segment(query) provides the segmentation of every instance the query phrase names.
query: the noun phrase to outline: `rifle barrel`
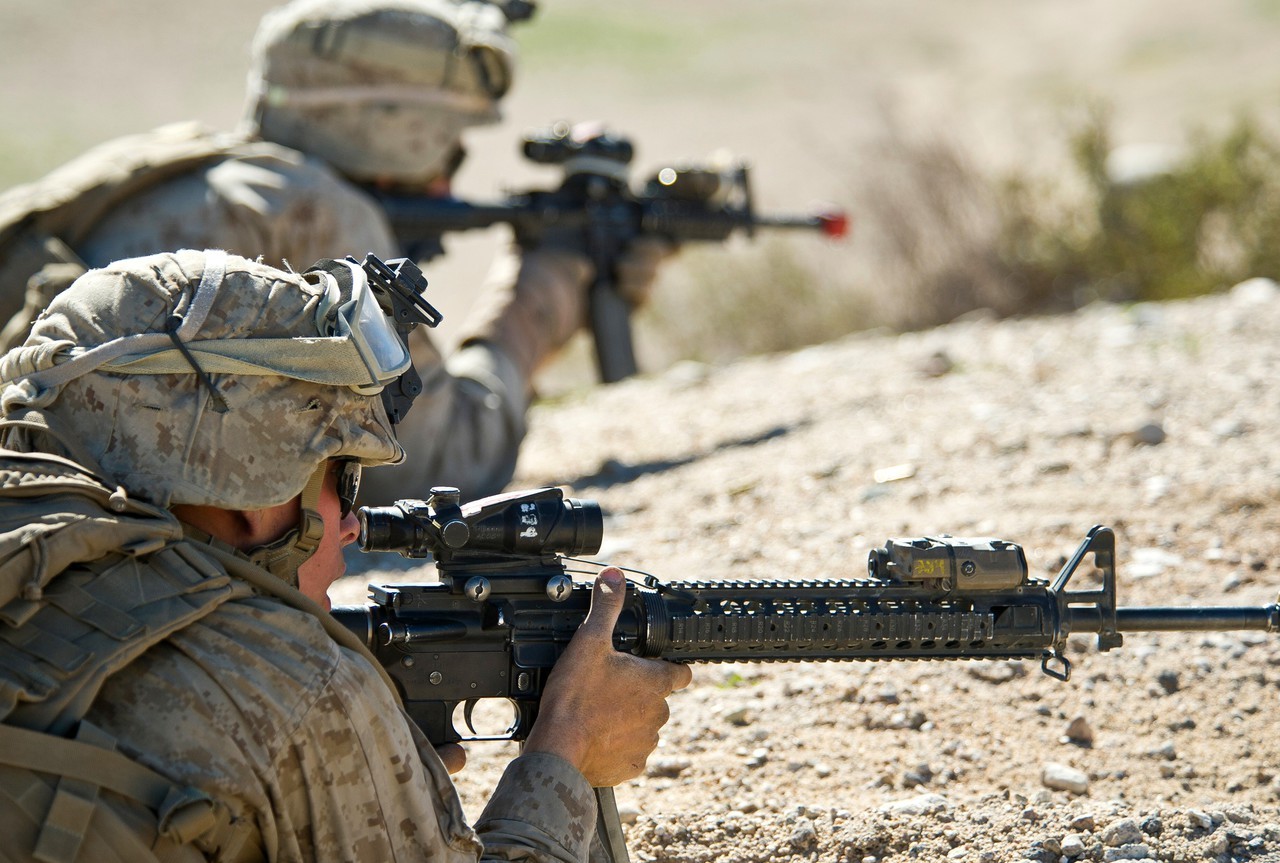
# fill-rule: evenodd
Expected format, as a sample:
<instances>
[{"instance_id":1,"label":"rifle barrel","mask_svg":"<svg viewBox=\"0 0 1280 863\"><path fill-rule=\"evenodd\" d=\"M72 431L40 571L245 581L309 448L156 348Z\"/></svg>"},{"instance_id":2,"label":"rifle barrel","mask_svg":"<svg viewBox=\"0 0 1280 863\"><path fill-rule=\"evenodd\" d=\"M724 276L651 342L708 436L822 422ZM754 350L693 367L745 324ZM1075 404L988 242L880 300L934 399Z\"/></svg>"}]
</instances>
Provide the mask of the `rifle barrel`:
<instances>
[{"instance_id":1,"label":"rifle barrel","mask_svg":"<svg viewBox=\"0 0 1280 863\"><path fill-rule=\"evenodd\" d=\"M756 215L750 219L751 227L778 228L797 228L817 230L829 238L842 238L848 234L849 220L845 212L835 209L825 209L811 214L799 216L780 216Z\"/></svg>"},{"instance_id":2,"label":"rifle barrel","mask_svg":"<svg viewBox=\"0 0 1280 863\"><path fill-rule=\"evenodd\" d=\"M1232 631L1255 630L1280 633L1280 605L1269 606L1201 607L1121 607L1116 609L1116 629L1121 632L1202 631ZM1071 612L1071 631L1099 633L1102 620L1100 611L1095 607L1072 607Z\"/></svg>"}]
</instances>

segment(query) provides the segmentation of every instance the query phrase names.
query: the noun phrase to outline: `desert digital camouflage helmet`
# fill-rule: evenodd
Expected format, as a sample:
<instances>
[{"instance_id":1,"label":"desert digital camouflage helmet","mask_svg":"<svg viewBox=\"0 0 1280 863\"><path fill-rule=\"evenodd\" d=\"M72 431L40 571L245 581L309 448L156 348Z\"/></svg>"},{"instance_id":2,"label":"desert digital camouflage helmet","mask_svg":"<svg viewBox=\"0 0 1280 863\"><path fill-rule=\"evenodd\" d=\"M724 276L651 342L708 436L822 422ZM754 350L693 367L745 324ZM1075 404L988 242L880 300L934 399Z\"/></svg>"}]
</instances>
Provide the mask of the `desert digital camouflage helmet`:
<instances>
[{"instance_id":1,"label":"desert digital camouflage helmet","mask_svg":"<svg viewBox=\"0 0 1280 863\"><path fill-rule=\"evenodd\" d=\"M54 300L33 326L26 343L0 359L0 402L5 418L35 409L60 427L73 430L78 443L108 477L132 493L163 506L185 503L249 510L277 505L299 494L319 465L330 459L348 459L366 466L397 463L404 458L387 407L398 419L419 389L403 339L418 322L434 325L440 317L417 293L426 282L408 262L328 260L298 275L222 252L186 250L125 260L85 274Z\"/></svg>"},{"instance_id":2,"label":"desert digital camouflage helmet","mask_svg":"<svg viewBox=\"0 0 1280 863\"><path fill-rule=\"evenodd\" d=\"M351 179L416 184L445 174L458 152L461 133L469 126L496 122L500 117L498 103L511 87L516 49L506 30L508 19L501 4L444 0L296 0L265 15L252 46L253 61L249 77L250 120L254 132L265 139L317 156Z\"/></svg>"}]
</instances>

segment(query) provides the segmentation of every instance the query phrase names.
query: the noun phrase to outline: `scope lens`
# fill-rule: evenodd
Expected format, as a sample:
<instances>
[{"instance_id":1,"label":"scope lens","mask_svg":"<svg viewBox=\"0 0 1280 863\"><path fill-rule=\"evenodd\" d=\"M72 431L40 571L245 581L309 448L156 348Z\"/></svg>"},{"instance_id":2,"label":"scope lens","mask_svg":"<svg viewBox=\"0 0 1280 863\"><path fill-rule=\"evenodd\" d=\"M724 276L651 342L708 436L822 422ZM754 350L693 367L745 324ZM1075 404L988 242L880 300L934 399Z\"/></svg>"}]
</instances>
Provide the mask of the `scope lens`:
<instances>
[{"instance_id":1,"label":"scope lens","mask_svg":"<svg viewBox=\"0 0 1280 863\"><path fill-rule=\"evenodd\" d=\"M357 512L359 527L358 544L362 551L370 551L370 546L368 516L368 507L361 507Z\"/></svg>"},{"instance_id":2,"label":"scope lens","mask_svg":"<svg viewBox=\"0 0 1280 863\"><path fill-rule=\"evenodd\" d=\"M399 507L362 507L357 510L359 526L358 544L362 551L412 551L416 532L411 521Z\"/></svg>"},{"instance_id":3,"label":"scope lens","mask_svg":"<svg viewBox=\"0 0 1280 863\"><path fill-rule=\"evenodd\" d=\"M594 501L569 498L564 501L567 515L564 526L569 534L563 541L566 554L593 554L599 550L603 539L603 515L599 504Z\"/></svg>"}]
</instances>

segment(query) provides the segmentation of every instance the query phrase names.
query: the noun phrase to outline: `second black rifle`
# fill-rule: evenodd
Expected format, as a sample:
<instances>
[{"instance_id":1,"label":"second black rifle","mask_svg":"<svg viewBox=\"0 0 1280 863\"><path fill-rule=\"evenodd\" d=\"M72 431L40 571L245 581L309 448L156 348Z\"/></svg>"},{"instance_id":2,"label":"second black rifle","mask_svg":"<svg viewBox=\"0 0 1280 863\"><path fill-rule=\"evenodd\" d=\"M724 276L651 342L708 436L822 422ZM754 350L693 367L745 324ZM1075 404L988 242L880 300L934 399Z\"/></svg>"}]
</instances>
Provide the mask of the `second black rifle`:
<instances>
[{"instance_id":1,"label":"second black rifle","mask_svg":"<svg viewBox=\"0 0 1280 863\"><path fill-rule=\"evenodd\" d=\"M477 203L451 197L439 198L369 189L387 214L406 256L422 259L437 252L441 235L509 223L519 244L527 248L538 245L549 231L581 232L579 238L594 266L595 280L590 291L589 316L601 381L614 382L637 373L628 302L616 291L616 268L629 243L642 236L658 237L676 244L698 241L723 242L738 231L749 237L758 229L795 229L816 231L833 239L847 234L848 218L841 210L825 209L801 216L761 215L754 210L748 166L678 165L661 168L636 190L630 186L629 167L634 151L629 139L604 133L580 139L565 124L560 125L525 137L523 155L534 163L564 166L565 180L558 189L519 192L500 202Z\"/></svg>"}]
</instances>

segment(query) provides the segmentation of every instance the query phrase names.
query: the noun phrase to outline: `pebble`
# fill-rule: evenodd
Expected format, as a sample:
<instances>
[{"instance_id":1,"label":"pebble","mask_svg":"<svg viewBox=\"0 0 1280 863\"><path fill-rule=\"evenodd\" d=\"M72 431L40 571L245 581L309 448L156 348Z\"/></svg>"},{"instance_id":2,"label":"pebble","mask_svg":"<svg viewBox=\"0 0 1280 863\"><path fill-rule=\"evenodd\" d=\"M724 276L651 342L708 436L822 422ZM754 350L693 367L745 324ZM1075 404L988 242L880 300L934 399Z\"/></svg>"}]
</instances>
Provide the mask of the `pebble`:
<instances>
[{"instance_id":1,"label":"pebble","mask_svg":"<svg viewBox=\"0 0 1280 863\"><path fill-rule=\"evenodd\" d=\"M954 369L955 363L945 350L937 350L917 367L922 375L929 378L936 378L944 376Z\"/></svg>"},{"instance_id":2,"label":"pebble","mask_svg":"<svg viewBox=\"0 0 1280 863\"><path fill-rule=\"evenodd\" d=\"M1223 418L1214 422L1211 427L1212 434L1222 439L1236 438L1245 434L1247 430L1245 423L1238 419L1232 418Z\"/></svg>"},{"instance_id":3,"label":"pebble","mask_svg":"<svg viewBox=\"0 0 1280 863\"><path fill-rule=\"evenodd\" d=\"M1005 683L1026 675L1026 669L1019 663L1004 661L979 661L968 669L968 673L974 677L989 683Z\"/></svg>"},{"instance_id":4,"label":"pebble","mask_svg":"<svg viewBox=\"0 0 1280 863\"><path fill-rule=\"evenodd\" d=\"M1051 789L1067 791L1077 794L1087 793L1089 786L1089 778L1085 772L1069 766L1058 763L1050 762L1042 767L1041 781L1044 786Z\"/></svg>"},{"instance_id":5,"label":"pebble","mask_svg":"<svg viewBox=\"0 0 1280 863\"><path fill-rule=\"evenodd\" d=\"M646 771L648 776L659 778L676 778L691 766L692 762L688 758L674 757L664 757L651 760Z\"/></svg>"},{"instance_id":6,"label":"pebble","mask_svg":"<svg viewBox=\"0 0 1280 863\"><path fill-rule=\"evenodd\" d=\"M1241 306L1264 306L1271 307L1280 295L1280 288L1274 280L1262 277L1254 277L1241 282L1232 287L1229 292L1232 302Z\"/></svg>"},{"instance_id":7,"label":"pebble","mask_svg":"<svg viewBox=\"0 0 1280 863\"><path fill-rule=\"evenodd\" d=\"M1153 446L1161 445L1166 439L1166 433L1161 423L1152 421L1145 423L1137 428L1127 432L1124 436L1132 443L1136 445Z\"/></svg>"},{"instance_id":8,"label":"pebble","mask_svg":"<svg viewBox=\"0 0 1280 863\"><path fill-rule=\"evenodd\" d=\"M1136 822L1128 817L1116 821L1107 826L1102 832L1101 838L1104 844L1114 848L1137 843L1142 839L1142 834Z\"/></svg>"},{"instance_id":9,"label":"pebble","mask_svg":"<svg viewBox=\"0 0 1280 863\"><path fill-rule=\"evenodd\" d=\"M1144 482L1144 495L1143 499L1145 504L1150 505L1155 503L1167 496L1172 488L1172 482L1168 477L1162 476L1155 476L1147 478Z\"/></svg>"},{"instance_id":10,"label":"pebble","mask_svg":"<svg viewBox=\"0 0 1280 863\"><path fill-rule=\"evenodd\" d=\"M889 814L922 815L937 814L951 809L951 803L944 797L937 794L925 794L914 797L888 803L881 806L878 811Z\"/></svg>"},{"instance_id":11,"label":"pebble","mask_svg":"<svg viewBox=\"0 0 1280 863\"><path fill-rule=\"evenodd\" d=\"M1064 741L1088 747L1094 743L1094 732L1087 719L1083 716L1076 716L1069 723L1064 734Z\"/></svg>"},{"instance_id":12,"label":"pebble","mask_svg":"<svg viewBox=\"0 0 1280 863\"><path fill-rule=\"evenodd\" d=\"M663 373L663 377L678 389L690 387L704 382L711 376L712 368L708 364L689 360L684 360L674 364Z\"/></svg>"},{"instance_id":13,"label":"pebble","mask_svg":"<svg viewBox=\"0 0 1280 863\"><path fill-rule=\"evenodd\" d=\"M1080 832L1093 831L1096 825L1096 821L1093 815L1089 814L1085 814L1072 818L1068 825L1071 830Z\"/></svg>"},{"instance_id":14,"label":"pebble","mask_svg":"<svg viewBox=\"0 0 1280 863\"><path fill-rule=\"evenodd\" d=\"M1068 834L1064 836L1061 845L1061 854L1066 857L1078 857L1085 853L1086 847L1083 837L1077 834Z\"/></svg>"},{"instance_id":15,"label":"pebble","mask_svg":"<svg viewBox=\"0 0 1280 863\"><path fill-rule=\"evenodd\" d=\"M898 691L893 685L889 684L869 696L867 700L875 703L894 704L899 704L900 698Z\"/></svg>"},{"instance_id":16,"label":"pebble","mask_svg":"<svg viewBox=\"0 0 1280 863\"><path fill-rule=\"evenodd\" d=\"M947 857L950 860L961 860L968 856L968 850L966 846L961 845L954 848L948 852Z\"/></svg>"},{"instance_id":17,"label":"pebble","mask_svg":"<svg viewBox=\"0 0 1280 863\"><path fill-rule=\"evenodd\" d=\"M805 850L818 844L818 833L816 827L812 821L806 818L799 818L797 824L789 838L789 842L794 849Z\"/></svg>"},{"instance_id":18,"label":"pebble","mask_svg":"<svg viewBox=\"0 0 1280 863\"><path fill-rule=\"evenodd\" d=\"M926 763L922 763L911 769L905 771L902 780L904 788L913 788L922 785L928 784L932 779L934 775L932 768Z\"/></svg>"},{"instance_id":19,"label":"pebble","mask_svg":"<svg viewBox=\"0 0 1280 863\"><path fill-rule=\"evenodd\" d=\"M900 711L893 714L885 726L890 729L900 729L919 730L927 723L927 718L923 712L918 710Z\"/></svg>"},{"instance_id":20,"label":"pebble","mask_svg":"<svg viewBox=\"0 0 1280 863\"><path fill-rule=\"evenodd\" d=\"M904 463L885 467L874 470L873 475L874 482L879 485L910 479L916 475L916 467L909 463Z\"/></svg>"},{"instance_id":21,"label":"pebble","mask_svg":"<svg viewBox=\"0 0 1280 863\"><path fill-rule=\"evenodd\" d=\"M1144 843L1131 843L1117 847L1105 849L1103 857L1103 861L1129 861L1146 860L1152 857L1152 849Z\"/></svg>"},{"instance_id":22,"label":"pebble","mask_svg":"<svg viewBox=\"0 0 1280 863\"><path fill-rule=\"evenodd\" d=\"M1180 678L1177 671L1170 669L1166 669L1159 672L1157 676L1157 682L1166 694L1172 694L1176 692L1180 689Z\"/></svg>"}]
</instances>

